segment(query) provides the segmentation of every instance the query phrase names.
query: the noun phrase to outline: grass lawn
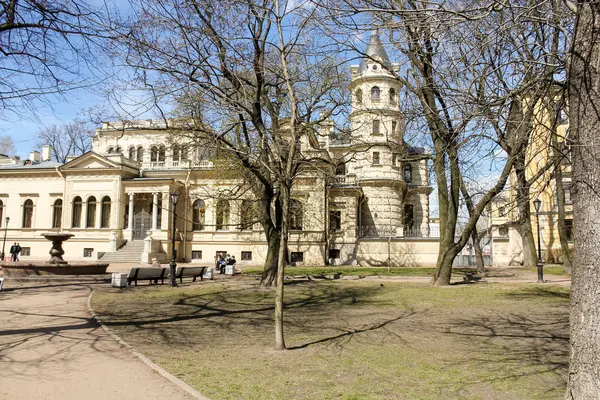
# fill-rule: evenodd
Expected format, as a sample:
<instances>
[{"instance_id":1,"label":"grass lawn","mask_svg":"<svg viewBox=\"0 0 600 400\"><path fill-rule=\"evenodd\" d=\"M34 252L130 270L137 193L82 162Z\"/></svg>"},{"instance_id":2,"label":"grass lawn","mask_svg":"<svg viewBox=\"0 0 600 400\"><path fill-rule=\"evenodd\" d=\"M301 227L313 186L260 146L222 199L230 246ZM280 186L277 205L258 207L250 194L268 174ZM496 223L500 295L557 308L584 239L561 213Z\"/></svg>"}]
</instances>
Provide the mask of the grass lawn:
<instances>
[{"instance_id":1,"label":"grass lawn","mask_svg":"<svg viewBox=\"0 0 600 400\"><path fill-rule=\"evenodd\" d=\"M258 288L253 278L236 277L232 279L200 283L173 289L166 286L148 286L125 290L107 288L98 291L93 297L93 308L109 326L140 351L211 399L342 399L562 399L566 383L568 355L568 288L548 285L483 283L437 288L422 284L363 280L310 282L293 281L286 285L286 343L289 350L282 352L273 351L273 290Z\"/></svg>"},{"instance_id":2,"label":"grass lawn","mask_svg":"<svg viewBox=\"0 0 600 400\"><path fill-rule=\"evenodd\" d=\"M327 267L299 267L287 266L284 273L288 276L315 275L333 275L339 273L349 276L431 276L436 268L418 267L394 267L388 272L388 267L353 267L349 266ZM247 275L261 275L264 267L260 267L243 267L243 273ZM476 269L460 268L453 268L453 273L459 274L467 271L472 272Z\"/></svg>"}]
</instances>

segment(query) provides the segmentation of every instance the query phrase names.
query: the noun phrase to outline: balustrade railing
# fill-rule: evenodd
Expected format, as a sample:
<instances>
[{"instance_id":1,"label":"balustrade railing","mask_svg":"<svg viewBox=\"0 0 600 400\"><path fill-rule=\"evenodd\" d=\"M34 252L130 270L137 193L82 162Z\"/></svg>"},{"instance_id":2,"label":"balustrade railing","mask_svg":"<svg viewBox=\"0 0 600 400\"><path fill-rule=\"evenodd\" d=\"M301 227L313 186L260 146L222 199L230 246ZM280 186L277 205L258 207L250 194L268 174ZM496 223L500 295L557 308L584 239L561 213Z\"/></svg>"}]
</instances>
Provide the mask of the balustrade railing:
<instances>
[{"instance_id":1,"label":"balustrade railing","mask_svg":"<svg viewBox=\"0 0 600 400\"><path fill-rule=\"evenodd\" d=\"M208 169L214 168L212 161L206 160L168 160L164 161L149 161L141 163L141 168L146 169L157 169L180 168Z\"/></svg>"},{"instance_id":2,"label":"balustrade railing","mask_svg":"<svg viewBox=\"0 0 600 400\"><path fill-rule=\"evenodd\" d=\"M330 185L335 186L355 186L356 184L356 176L354 175L334 175L330 180Z\"/></svg>"},{"instance_id":3,"label":"balustrade railing","mask_svg":"<svg viewBox=\"0 0 600 400\"><path fill-rule=\"evenodd\" d=\"M368 238L385 238L390 237L403 238L439 238L440 233L437 227L422 228L418 227L394 227L384 226L380 227L373 225L364 225L359 227L358 232L359 237Z\"/></svg>"}]
</instances>

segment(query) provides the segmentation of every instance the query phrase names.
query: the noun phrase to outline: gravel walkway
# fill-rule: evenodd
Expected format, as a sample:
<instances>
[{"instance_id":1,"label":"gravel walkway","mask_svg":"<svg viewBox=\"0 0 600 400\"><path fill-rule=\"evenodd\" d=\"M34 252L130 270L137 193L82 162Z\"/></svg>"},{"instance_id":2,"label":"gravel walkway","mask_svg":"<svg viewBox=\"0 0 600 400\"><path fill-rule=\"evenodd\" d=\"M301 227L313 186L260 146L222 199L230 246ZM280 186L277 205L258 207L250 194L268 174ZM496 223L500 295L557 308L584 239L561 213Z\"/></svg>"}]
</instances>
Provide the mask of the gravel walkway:
<instances>
[{"instance_id":1,"label":"gravel walkway","mask_svg":"<svg viewBox=\"0 0 600 400\"><path fill-rule=\"evenodd\" d=\"M123 349L90 318L87 309L87 299L90 292L90 286L69 284L33 284L9 287L0 293L0 399L22 400L29 399L59 400L82 399L88 400L103 399L117 399L121 400L136 399L193 399L189 395L173 385Z\"/></svg>"}]
</instances>

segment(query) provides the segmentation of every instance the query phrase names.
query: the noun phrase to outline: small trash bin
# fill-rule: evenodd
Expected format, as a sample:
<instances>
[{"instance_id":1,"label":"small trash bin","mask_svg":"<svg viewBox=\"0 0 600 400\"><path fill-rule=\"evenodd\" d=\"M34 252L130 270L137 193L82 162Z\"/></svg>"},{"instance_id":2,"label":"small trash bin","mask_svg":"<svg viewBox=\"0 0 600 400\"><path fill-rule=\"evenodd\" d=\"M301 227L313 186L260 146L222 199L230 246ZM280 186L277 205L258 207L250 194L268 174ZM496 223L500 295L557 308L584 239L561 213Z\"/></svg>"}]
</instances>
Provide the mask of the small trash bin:
<instances>
[{"instance_id":1,"label":"small trash bin","mask_svg":"<svg viewBox=\"0 0 600 400\"><path fill-rule=\"evenodd\" d=\"M116 287L123 288L127 286L127 276L129 276L125 273L112 273L112 279L111 283L113 287Z\"/></svg>"},{"instance_id":2,"label":"small trash bin","mask_svg":"<svg viewBox=\"0 0 600 400\"><path fill-rule=\"evenodd\" d=\"M204 273L202 278L205 279L211 280L215 278L213 277L214 271L214 269L212 268L207 268L207 269Z\"/></svg>"},{"instance_id":3,"label":"small trash bin","mask_svg":"<svg viewBox=\"0 0 600 400\"><path fill-rule=\"evenodd\" d=\"M228 275L234 275L234 266L232 265L226 265L225 270L225 274Z\"/></svg>"}]
</instances>

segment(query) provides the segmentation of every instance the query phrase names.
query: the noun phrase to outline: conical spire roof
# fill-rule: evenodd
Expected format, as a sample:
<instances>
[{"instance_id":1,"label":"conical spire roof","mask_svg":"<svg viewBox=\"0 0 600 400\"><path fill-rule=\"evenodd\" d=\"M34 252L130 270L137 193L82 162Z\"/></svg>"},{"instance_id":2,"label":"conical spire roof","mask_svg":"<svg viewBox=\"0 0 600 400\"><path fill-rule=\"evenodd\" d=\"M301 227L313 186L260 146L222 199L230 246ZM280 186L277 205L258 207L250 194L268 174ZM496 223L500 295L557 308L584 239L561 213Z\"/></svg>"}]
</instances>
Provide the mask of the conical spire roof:
<instances>
[{"instance_id":1,"label":"conical spire roof","mask_svg":"<svg viewBox=\"0 0 600 400\"><path fill-rule=\"evenodd\" d=\"M377 31L372 34L369 43L365 52L366 56L362 58L359 68L358 72L361 73L367 70L367 61L371 59L378 59L385 68L391 68L391 64L387 53L384 48Z\"/></svg>"}]
</instances>

